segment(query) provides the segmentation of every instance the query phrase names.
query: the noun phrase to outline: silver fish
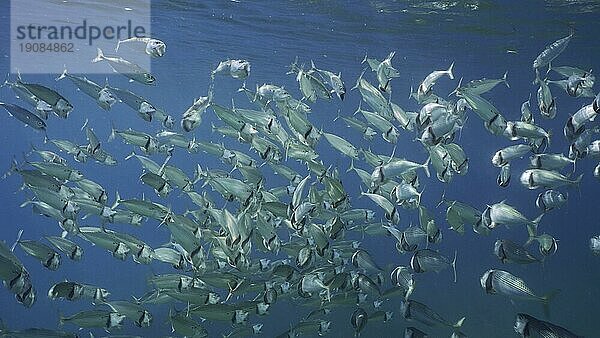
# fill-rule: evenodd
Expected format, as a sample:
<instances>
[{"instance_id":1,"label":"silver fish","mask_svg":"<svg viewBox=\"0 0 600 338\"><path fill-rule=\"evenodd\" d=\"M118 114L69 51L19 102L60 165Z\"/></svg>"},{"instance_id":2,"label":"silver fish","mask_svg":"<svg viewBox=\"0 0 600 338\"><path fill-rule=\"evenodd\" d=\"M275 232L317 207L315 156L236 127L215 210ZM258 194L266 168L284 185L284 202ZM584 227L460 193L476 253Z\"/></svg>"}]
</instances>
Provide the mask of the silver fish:
<instances>
[{"instance_id":1,"label":"silver fish","mask_svg":"<svg viewBox=\"0 0 600 338\"><path fill-rule=\"evenodd\" d=\"M107 61L112 69L117 72L127 77L132 81L136 81L143 84L150 85L154 85L156 80L153 75L136 64L122 58L118 56L105 56L99 47L97 50L97 55L93 60L92 58L92 63L95 63L103 61Z\"/></svg>"}]
</instances>

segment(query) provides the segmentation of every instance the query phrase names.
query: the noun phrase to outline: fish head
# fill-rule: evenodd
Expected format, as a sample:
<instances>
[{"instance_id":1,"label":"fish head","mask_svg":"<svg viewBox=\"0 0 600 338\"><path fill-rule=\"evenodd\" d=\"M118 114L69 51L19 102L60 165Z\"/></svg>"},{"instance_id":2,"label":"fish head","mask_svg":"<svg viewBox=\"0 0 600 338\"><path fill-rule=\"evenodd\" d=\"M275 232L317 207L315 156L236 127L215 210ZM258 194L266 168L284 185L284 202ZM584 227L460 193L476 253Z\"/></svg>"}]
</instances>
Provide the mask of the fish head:
<instances>
[{"instance_id":1,"label":"fish head","mask_svg":"<svg viewBox=\"0 0 600 338\"><path fill-rule=\"evenodd\" d=\"M186 118L181 120L181 125L183 130L187 132L189 132L196 128L201 122L201 119L194 119Z\"/></svg>"},{"instance_id":2,"label":"fish head","mask_svg":"<svg viewBox=\"0 0 600 338\"><path fill-rule=\"evenodd\" d=\"M153 319L151 314L146 310L144 310L141 315L137 322L136 320L136 325L140 327L149 327L151 324Z\"/></svg>"},{"instance_id":3,"label":"fish head","mask_svg":"<svg viewBox=\"0 0 600 338\"><path fill-rule=\"evenodd\" d=\"M504 249L504 241L502 240L497 240L494 245L494 254L504 263L507 258Z\"/></svg>"},{"instance_id":4,"label":"fish head","mask_svg":"<svg viewBox=\"0 0 600 338\"><path fill-rule=\"evenodd\" d=\"M28 287L21 293L15 295L16 298L19 303L23 304L26 308L30 308L35 302L36 296L35 291L30 283L29 283Z\"/></svg>"},{"instance_id":5,"label":"fish head","mask_svg":"<svg viewBox=\"0 0 600 338\"><path fill-rule=\"evenodd\" d=\"M102 108L108 111L117 100L116 96L107 88L103 88L103 89L99 91L97 101Z\"/></svg>"},{"instance_id":6,"label":"fish head","mask_svg":"<svg viewBox=\"0 0 600 338\"><path fill-rule=\"evenodd\" d=\"M150 85L155 84L156 79L153 75L148 73L144 73L143 75L143 79L144 83Z\"/></svg>"},{"instance_id":7,"label":"fish head","mask_svg":"<svg viewBox=\"0 0 600 338\"><path fill-rule=\"evenodd\" d=\"M600 252L600 236L595 236L590 238L590 249L595 252L597 251Z\"/></svg>"},{"instance_id":8,"label":"fish head","mask_svg":"<svg viewBox=\"0 0 600 338\"><path fill-rule=\"evenodd\" d=\"M520 179L521 184L529 189L533 189L537 188L537 186L534 180L534 172L531 170L526 170L521 174Z\"/></svg>"},{"instance_id":9,"label":"fish head","mask_svg":"<svg viewBox=\"0 0 600 338\"><path fill-rule=\"evenodd\" d=\"M54 110L60 117L67 118L69 114L73 109L73 107L69 102L64 99L60 98L56 104L54 108Z\"/></svg>"},{"instance_id":10,"label":"fish head","mask_svg":"<svg viewBox=\"0 0 600 338\"><path fill-rule=\"evenodd\" d=\"M480 279L480 282L481 286L486 292L487 293L491 294L495 293L495 291L492 284L492 274L493 274L495 270L491 269L484 273Z\"/></svg>"},{"instance_id":11,"label":"fish head","mask_svg":"<svg viewBox=\"0 0 600 338\"><path fill-rule=\"evenodd\" d=\"M120 327L122 323L126 316L118 313L116 312L111 312L106 323L106 329L109 329L115 327Z\"/></svg>"},{"instance_id":12,"label":"fish head","mask_svg":"<svg viewBox=\"0 0 600 338\"><path fill-rule=\"evenodd\" d=\"M9 281L8 284L10 291L16 294L18 294L22 293L26 290L30 283L28 274L23 270L22 271L16 274L16 276Z\"/></svg>"},{"instance_id":13,"label":"fish head","mask_svg":"<svg viewBox=\"0 0 600 338\"><path fill-rule=\"evenodd\" d=\"M492 164L498 167L499 167L506 163L505 162L502 156L502 152L500 151L498 151L493 155L492 160Z\"/></svg>"},{"instance_id":14,"label":"fish head","mask_svg":"<svg viewBox=\"0 0 600 338\"><path fill-rule=\"evenodd\" d=\"M56 271L60 265L61 260L60 259L60 255L57 253L55 252L51 254L49 258L44 264L45 267L52 271Z\"/></svg>"},{"instance_id":15,"label":"fish head","mask_svg":"<svg viewBox=\"0 0 600 338\"><path fill-rule=\"evenodd\" d=\"M524 337L529 337L529 316L525 314L519 313L517 315L514 327L515 332L518 333Z\"/></svg>"},{"instance_id":16,"label":"fish head","mask_svg":"<svg viewBox=\"0 0 600 338\"><path fill-rule=\"evenodd\" d=\"M537 197L535 203L538 208L544 211L548 210L548 209L545 203L545 199L544 197L545 193L540 193Z\"/></svg>"},{"instance_id":17,"label":"fish head","mask_svg":"<svg viewBox=\"0 0 600 338\"><path fill-rule=\"evenodd\" d=\"M159 40L155 39L151 39L147 42L145 50L147 54L152 56L153 57L163 57L166 51L166 44L163 42Z\"/></svg>"}]
</instances>

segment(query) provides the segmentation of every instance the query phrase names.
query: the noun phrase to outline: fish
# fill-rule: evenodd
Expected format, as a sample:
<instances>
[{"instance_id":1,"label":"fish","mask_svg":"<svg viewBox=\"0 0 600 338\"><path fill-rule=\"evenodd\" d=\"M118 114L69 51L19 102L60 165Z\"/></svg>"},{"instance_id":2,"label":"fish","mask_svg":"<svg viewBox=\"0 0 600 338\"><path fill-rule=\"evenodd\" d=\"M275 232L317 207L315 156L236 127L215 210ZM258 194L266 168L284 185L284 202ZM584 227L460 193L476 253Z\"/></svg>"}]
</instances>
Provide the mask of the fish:
<instances>
[{"instance_id":1,"label":"fish","mask_svg":"<svg viewBox=\"0 0 600 338\"><path fill-rule=\"evenodd\" d=\"M36 130L46 131L47 127L46 123L37 115L33 113L22 107L12 104L0 102L0 106L1 106L7 111L9 115L17 119L22 122L26 125Z\"/></svg>"},{"instance_id":2,"label":"fish","mask_svg":"<svg viewBox=\"0 0 600 338\"><path fill-rule=\"evenodd\" d=\"M431 92L432 88L440 77L447 75L452 81L454 78L453 71L454 63L453 61L447 70L443 71L435 71L429 74L421 83L418 88L417 93L417 97L422 98L428 96Z\"/></svg>"},{"instance_id":3,"label":"fish","mask_svg":"<svg viewBox=\"0 0 600 338\"><path fill-rule=\"evenodd\" d=\"M103 109L109 111L114 104L117 100L116 96L114 95L108 87L108 85L102 86L90 80L85 77L79 77L68 73L66 68L65 68L60 76L56 78L56 81L67 78L73 82L77 87L81 91L95 100L98 105Z\"/></svg>"},{"instance_id":4,"label":"fish","mask_svg":"<svg viewBox=\"0 0 600 338\"><path fill-rule=\"evenodd\" d=\"M533 68L537 71L538 69L548 65L565 50L571 39L573 35L573 31L567 36L557 40L551 44L546 47L536 58L533 62Z\"/></svg>"},{"instance_id":5,"label":"fish","mask_svg":"<svg viewBox=\"0 0 600 338\"><path fill-rule=\"evenodd\" d=\"M46 236L45 238L56 248L63 253L72 260L76 261L80 260L82 256L84 251L82 247L66 238L54 236Z\"/></svg>"},{"instance_id":6,"label":"fish","mask_svg":"<svg viewBox=\"0 0 600 338\"><path fill-rule=\"evenodd\" d=\"M0 87L8 86L12 89L16 96L18 98L26 102L32 106L35 110L40 118L47 121L49 113L53 111L53 107L33 94L24 86L16 82L10 83L8 77Z\"/></svg>"},{"instance_id":7,"label":"fish","mask_svg":"<svg viewBox=\"0 0 600 338\"><path fill-rule=\"evenodd\" d=\"M497 167L501 167L507 164L511 161L516 158L522 158L526 154L531 151L531 146L522 144L518 144L504 148L500 150L495 153L492 159L492 164Z\"/></svg>"},{"instance_id":8,"label":"fish","mask_svg":"<svg viewBox=\"0 0 600 338\"><path fill-rule=\"evenodd\" d=\"M166 51L166 44L162 41L158 39L147 37L130 37L130 38L117 41L117 45L114 52L118 52L120 46L123 44L141 43L144 47L144 52L148 55L155 57L161 57L165 55Z\"/></svg>"},{"instance_id":9,"label":"fish","mask_svg":"<svg viewBox=\"0 0 600 338\"><path fill-rule=\"evenodd\" d=\"M524 337L532 337L535 333L541 337L556 338L579 338L584 337L575 334L565 328L549 322L540 320L530 315L523 313L518 313L515 320L514 331Z\"/></svg>"},{"instance_id":10,"label":"fish","mask_svg":"<svg viewBox=\"0 0 600 338\"><path fill-rule=\"evenodd\" d=\"M568 196L557 190L550 189L543 192L538 195L536 199L536 206L544 212L546 212L555 208L560 208L567 203Z\"/></svg>"},{"instance_id":11,"label":"fish","mask_svg":"<svg viewBox=\"0 0 600 338\"><path fill-rule=\"evenodd\" d=\"M411 267L415 273L421 273L429 271L435 271L436 273L449 267L451 267L453 271L454 275L454 283L457 279L456 270L456 252L453 260L451 261L446 257L442 255L438 252L430 249L418 249L413 255L410 262Z\"/></svg>"},{"instance_id":12,"label":"fish","mask_svg":"<svg viewBox=\"0 0 600 338\"><path fill-rule=\"evenodd\" d=\"M531 288L526 284L524 280L504 270L490 269L484 273L480 279L480 283L483 289L489 294L499 294L514 299L539 302L544 306L544 311L549 314L549 302L557 295L560 290L555 290L546 295L540 296L535 294Z\"/></svg>"},{"instance_id":13,"label":"fish","mask_svg":"<svg viewBox=\"0 0 600 338\"><path fill-rule=\"evenodd\" d=\"M346 90L345 85L341 77L341 71L337 74L330 71L316 68L314 63L311 59L311 69L318 73L324 81L328 82L333 91L338 97L342 102L345 96Z\"/></svg>"},{"instance_id":14,"label":"fish","mask_svg":"<svg viewBox=\"0 0 600 338\"><path fill-rule=\"evenodd\" d=\"M485 78L471 81L465 85L461 87L459 83L460 91L468 91L474 94L480 95L488 92L498 85L504 83L508 89L510 88L509 84L507 80L508 71L506 71L501 78L497 79L487 79Z\"/></svg>"},{"instance_id":15,"label":"fish","mask_svg":"<svg viewBox=\"0 0 600 338\"><path fill-rule=\"evenodd\" d=\"M531 263L541 262L541 260L537 258L528 252L524 247L517 244L509 240L503 239L505 240L497 240L494 245L494 253L502 263L530 264Z\"/></svg>"},{"instance_id":16,"label":"fish","mask_svg":"<svg viewBox=\"0 0 600 338\"><path fill-rule=\"evenodd\" d=\"M103 302L102 304L107 306L113 311L120 314L125 316L129 319L133 321L136 326L144 328L148 327L152 324L153 318L151 314L141 306L137 304L132 303L128 301L110 301L108 302Z\"/></svg>"},{"instance_id":17,"label":"fish","mask_svg":"<svg viewBox=\"0 0 600 338\"><path fill-rule=\"evenodd\" d=\"M499 225L512 226L522 224L529 226L537 226L541 220L544 214L542 214L533 220L530 220L515 208L505 203L505 201L501 201L501 202L490 205L487 207L483 214L487 218L489 217L490 224L486 224L491 230Z\"/></svg>"},{"instance_id":18,"label":"fish","mask_svg":"<svg viewBox=\"0 0 600 338\"><path fill-rule=\"evenodd\" d=\"M369 317L365 310L361 309L363 308L359 308L352 313L350 321L352 326L353 327L355 332L355 336L357 336L361 334L359 333L363 330L367 323L369 319Z\"/></svg>"},{"instance_id":19,"label":"fish","mask_svg":"<svg viewBox=\"0 0 600 338\"><path fill-rule=\"evenodd\" d=\"M54 90L49 88L42 85L31 83L27 83L23 82L19 74L17 81L16 80L17 85L26 89L33 95L40 100L45 102L51 107L53 112L59 117L66 119L69 115L73 109L72 104L63 96Z\"/></svg>"},{"instance_id":20,"label":"fish","mask_svg":"<svg viewBox=\"0 0 600 338\"><path fill-rule=\"evenodd\" d=\"M530 157L530 167L535 169L554 170L559 170L563 168L568 165L573 165L574 172L575 168L576 160L567 157L562 154L551 154L546 153L542 154L535 154Z\"/></svg>"},{"instance_id":21,"label":"fish","mask_svg":"<svg viewBox=\"0 0 600 338\"><path fill-rule=\"evenodd\" d=\"M455 323L450 323L428 306L422 303L412 300L400 300L400 312L405 319L418 322L428 326L438 326L447 327L455 331L459 331L465 320L464 316Z\"/></svg>"},{"instance_id":22,"label":"fish","mask_svg":"<svg viewBox=\"0 0 600 338\"><path fill-rule=\"evenodd\" d=\"M557 113L557 109L556 102L548 86L546 79L542 80L537 76L536 81L540 86L537 92L538 107L542 116L548 119L554 119Z\"/></svg>"},{"instance_id":23,"label":"fish","mask_svg":"<svg viewBox=\"0 0 600 338\"><path fill-rule=\"evenodd\" d=\"M229 73L232 78L242 80L246 79L249 75L251 66L249 62L245 60L227 60L219 63L216 69L211 72L211 77L213 77L217 74Z\"/></svg>"},{"instance_id":24,"label":"fish","mask_svg":"<svg viewBox=\"0 0 600 338\"><path fill-rule=\"evenodd\" d=\"M337 150L341 153L353 159L358 159L359 153L358 149L353 145L349 142L342 138L336 135L328 133L323 133L323 135L326 139L331 145L331 146Z\"/></svg>"},{"instance_id":25,"label":"fish","mask_svg":"<svg viewBox=\"0 0 600 338\"><path fill-rule=\"evenodd\" d=\"M48 297L53 300L58 299L65 299L70 301L74 301L78 300L83 296L84 292L84 286L76 282L65 281L54 284L49 290L48 293Z\"/></svg>"},{"instance_id":26,"label":"fish","mask_svg":"<svg viewBox=\"0 0 600 338\"><path fill-rule=\"evenodd\" d=\"M591 237L589 243L590 251L591 249L592 253L596 255L600 255L600 235L596 235Z\"/></svg>"},{"instance_id":27,"label":"fish","mask_svg":"<svg viewBox=\"0 0 600 338\"><path fill-rule=\"evenodd\" d=\"M201 124L202 120L202 115L211 104L211 96L205 97L200 97L194 101L192 105L182 114L181 127L186 132L190 132L196 128Z\"/></svg>"},{"instance_id":28,"label":"fish","mask_svg":"<svg viewBox=\"0 0 600 338\"><path fill-rule=\"evenodd\" d=\"M61 258L60 254L55 251L51 248L44 244L31 240L22 240L21 237L24 230L20 230L17 237L16 241L11 249L12 252L17 243L27 254L37 259L41 262L43 266L52 271L58 270L61 262Z\"/></svg>"},{"instance_id":29,"label":"fish","mask_svg":"<svg viewBox=\"0 0 600 338\"><path fill-rule=\"evenodd\" d=\"M576 179L572 180L556 171L541 169L527 169L521 174L520 179L521 184L528 189L547 188L553 189L564 186L573 186L578 187L583 177L583 174L579 175Z\"/></svg>"},{"instance_id":30,"label":"fish","mask_svg":"<svg viewBox=\"0 0 600 338\"><path fill-rule=\"evenodd\" d=\"M59 323L61 326L68 323L75 325L81 328L102 328L108 331L112 329L120 329L125 316L116 312L104 310L88 310L79 312L70 316L60 316Z\"/></svg>"},{"instance_id":31,"label":"fish","mask_svg":"<svg viewBox=\"0 0 600 338\"><path fill-rule=\"evenodd\" d=\"M103 61L108 62L113 71L121 74L127 77L132 81L147 85L154 85L156 82L156 78L151 74L136 64L122 58L118 56L105 56L103 52L100 48L97 48L97 56L90 62L95 63Z\"/></svg>"},{"instance_id":32,"label":"fish","mask_svg":"<svg viewBox=\"0 0 600 338\"><path fill-rule=\"evenodd\" d=\"M132 109L143 119L148 122L151 122L157 112L157 108L145 99L142 97L130 91L124 89L120 89L115 87L109 87L112 92L118 97L120 101L124 103Z\"/></svg>"},{"instance_id":33,"label":"fish","mask_svg":"<svg viewBox=\"0 0 600 338\"><path fill-rule=\"evenodd\" d=\"M497 184L502 187L506 187L509 185L511 177L511 173L510 169L511 167L510 163L508 163L502 166L501 165L500 171L497 177Z\"/></svg>"}]
</instances>

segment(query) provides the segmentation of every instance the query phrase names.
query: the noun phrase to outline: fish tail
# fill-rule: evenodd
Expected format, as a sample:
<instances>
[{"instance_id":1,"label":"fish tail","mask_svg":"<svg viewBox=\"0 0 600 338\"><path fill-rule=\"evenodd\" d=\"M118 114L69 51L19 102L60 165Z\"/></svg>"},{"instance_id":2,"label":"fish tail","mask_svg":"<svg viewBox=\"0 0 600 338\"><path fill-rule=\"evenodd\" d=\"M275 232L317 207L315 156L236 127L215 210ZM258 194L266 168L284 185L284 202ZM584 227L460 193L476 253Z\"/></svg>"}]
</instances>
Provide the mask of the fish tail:
<instances>
[{"instance_id":1,"label":"fish tail","mask_svg":"<svg viewBox=\"0 0 600 338\"><path fill-rule=\"evenodd\" d=\"M63 313L59 312L59 326L61 327L63 326L65 322L65 317L61 314Z\"/></svg>"},{"instance_id":2,"label":"fish tail","mask_svg":"<svg viewBox=\"0 0 600 338\"><path fill-rule=\"evenodd\" d=\"M22 236L23 230L22 228L21 230L19 230L16 241L14 243L11 247L10 251L13 252L14 252L14 250L16 246L19 242Z\"/></svg>"},{"instance_id":3,"label":"fish tail","mask_svg":"<svg viewBox=\"0 0 600 338\"><path fill-rule=\"evenodd\" d=\"M529 245L532 242L536 239L537 233L537 223L532 223L527 225L528 237L528 239L524 245L525 246Z\"/></svg>"},{"instance_id":4,"label":"fish tail","mask_svg":"<svg viewBox=\"0 0 600 338\"><path fill-rule=\"evenodd\" d=\"M455 250L454 258L451 264L452 268L453 268L454 277L454 281L456 284L457 279L456 266L457 254L457 250ZM464 321L464 318L463 319Z\"/></svg>"},{"instance_id":5,"label":"fish tail","mask_svg":"<svg viewBox=\"0 0 600 338\"><path fill-rule=\"evenodd\" d=\"M453 72L454 62L452 62L447 71L446 71L450 79L453 80L454 78Z\"/></svg>"},{"instance_id":6,"label":"fish tail","mask_svg":"<svg viewBox=\"0 0 600 338\"><path fill-rule=\"evenodd\" d=\"M423 169L424 169L427 177L431 177L431 175L429 169L429 165L431 158L429 155L427 159L422 165Z\"/></svg>"},{"instance_id":7,"label":"fish tail","mask_svg":"<svg viewBox=\"0 0 600 338\"><path fill-rule=\"evenodd\" d=\"M6 75L5 80L1 85L0 83L0 87L3 87L10 84L9 81L10 76L10 72L9 71Z\"/></svg>"},{"instance_id":8,"label":"fish tail","mask_svg":"<svg viewBox=\"0 0 600 338\"><path fill-rule=\"evenodd\" d=\"M11 175L15 172L17 172L19 171L18 166L18 164L15 158L13 157L11 164L9 168L6 173L2 176L2 179L4 179Z\"/></svg>"},{"instance_id":9,"label":"fish tail","mask_svg":"<svg viewBox=\"0 0 600 338\"><path fill-rule=\"evenodd\" d=\"M446 201L445 196L446 190L444 189L442 193L442 197L441 195L440 200L437 205L436 208L438 207Z\"/></svg>"},{"instance_id":10,"label":"fish tail","mask_svg":"<svg viewBox=\"0 0 600 338\"><path fill-rule=\"evenodd\" d=\"M467 317L462 317L462 318L458 320L455 324L452 325L454 329L460 329L462 326L466 318Z\"/></svg>"},{"instance_id":11,"label":"fish tail","mask_svg":"<svg viewBox=\"0 0 600 338\"><path fill-rule=\"evenodd\" d=\"M575 173L576 169L576 167L577 157L575 157L572 162L573 164L573 168L572 173Z\"/></svg>"},{"instance_id":12,"label":"fish tail","mask_svg":"<svg viewBox=\"0 0 600 338\"><path fill-rule=\"evenodd\" d=\"M545 214L546 213L542 213L531 222L532 224L535 227L536 231L541 220Z\"/></svg>"},{"instance_id":13,"label":"fish tail","mask_svg":"<svg viewBox=\"0 0 600 338\"><path fill-rule=\"evenodd\" d=\"M101 61L105 59L104 55L101 49L99 48L97 48L97 56L90 62L95 63L96 63Z\"/></svg>"},{"instance_id":14,"label":"fish tail","mask_svg":"<svg viewBox=\"0 0 600 338\"><path fill-rule=\"evenodd\" d=\"M505 84L508 87L506 88L510 88L510 86L507 80L508 69L503 75L502 80Z\"/></svg>"},{"instance_id":15,"label":"fish tail","mask_svg":"<svg viewBox=\"0 0 600 338\"><path fill-rule=\"evenodd\" d=\"M447 96L451 96L453 94L457 93L461 86L462 84L463 78L462 76L459 80L457 87ZM411 90L412 92L412 89Z\"/></svg>"},{"instance_id":16,"label":"fish tail","mask_svg":"<svg viewBox=\"0 0 600 338\"><path fill-rule=\"evenodd\" d=\"M350 165L346 171L347 174L349 172L355 170L354 163L354 158L351 158L351 162Z\"/></svg>"},{"instance_id":17,"label":"fish tail","mask_svg":"<svg viewBox=\"0 0 600 338\"><path fill-rule=\"evenodd\" d=\"M359 88L360 84L360 82L362 79L365 73L365 71L364 69L358 78L356 82L355 86L350 89L351 91L355 89Z\"/></svg>"},{"instance_id":18,"label":"fish tail","mask_svg":"<svg viewBox=\"0 0 600 338\"><path fill-rule=\"evenodd\" d=\"M132 151L129 155L125 157L125 160L128 160L133 157L137 155L136 154L135 151Z\"/></svg>"},{"instance_id":19,"label":"fish tail","mask_svg":"<svg viewBox=\"0 0 600 338\"><path fill-rule=\"evenodd\" d=\"M556 289L541 297L545 316L548 318L550 317L550 302L555 298L557 294L561 292L561 290L560 289Z\"/></svg>"},{"instance_id":20,"label":"fish tail","mask_svg":"<svg viewBox=\"0 0 600 338\"><path fill-rule=\"evenodd\" d=\"M67 70L66 65L62 66L64 67L63 71L60 76L59 76L54 80L58 81L65 78L67 75Z\"/></svg>"},{"instance_id":21,"label":"fish tail","mask_svg":"<svg viewBox=\"0 0 600 338\"><path fill-rule=\"evenodd\" d=\"M114 140L116 136L116 130L114 124L114 123L111 119L111 132L107 141L108 142L110 142ZM131 158L131 156L135 155L133 151L126 159L126 160L130 158Z\"/></svg>"},{"instance_id":22,"label":"fish tail","mask_svg":"<svg viewBox=\"0 0 600 338\"><path fill-rule=\"evenodd\" d=\"M367 63L368 55L365 51L365 55L362 61L361 60L361 64L364 64L366 61Z\"/></svg>"}]
</instances>

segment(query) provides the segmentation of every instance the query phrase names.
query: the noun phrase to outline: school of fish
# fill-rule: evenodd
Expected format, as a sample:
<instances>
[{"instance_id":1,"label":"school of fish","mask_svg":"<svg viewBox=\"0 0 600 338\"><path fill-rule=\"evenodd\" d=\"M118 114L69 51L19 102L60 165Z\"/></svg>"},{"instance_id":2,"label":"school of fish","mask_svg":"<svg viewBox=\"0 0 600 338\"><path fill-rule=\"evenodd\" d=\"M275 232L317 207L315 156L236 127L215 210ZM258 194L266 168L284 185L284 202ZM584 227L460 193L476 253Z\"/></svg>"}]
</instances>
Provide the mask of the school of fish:
<instances>
[{"instance_id":1,"label":"school of fish","mask_svg":"<svg viewBox=\"0 0 600 338\"><path fill-rule=\"evenodd\" d=\"M339 70L327 70L294 61L289 70L299 87L299 96L277 84L247 85L252 64L246 60L224 60L210 74L209 90L177 118L126 88L118 88L69 73L66 66L56 81L67 79L105 111L124 103L140 117L139 124L153 123L163 130L156 134L112 126L109 142L117 139L132 148L126 159L115 158L88 121L82 128L87 145L64 139L47 139L34 145L24 161L14 160L3 179L19 178L28 197L21 204L59 226L44 238L26 239L28 229L14 229L16 240L0 240L0 278L19 304L32 308L40 292L57 301L92 301L88 310L59 316L60 330L31 328L19 332L0 327L0 337L75 337L96 328L112 333L126 324L146 328L168 321L174 335L185 337L216 336L204 327L204 320L230 323L230 331L217 333L227 337L260 335L263 321L276 301L302 306L307 316L292 319L282 337L328 334L335 309L348 306L354 310L347 323L358 337L373 322L407 321L404 337L427 337L427 329L439 327L452 337L467 337L460 312L442 314L412 297L417 275L449 271L448 282L457 280L456 265L461 251L437 251L445 227L462 235L470 226L477 235L491 235L496 227L523 228L529 235L520 242L498 237L491 251L504 269L481 267L480 283L484 293L522 301L539 302L547 315L553 297L560 292L550 286L534 287L510 271L510 264L541 264L558 250L558 239L540 230L545 214L568 203L568 189L579 185L585 173L575 174L577 161L600 158L600 140L592 140L600 130L593 122L600 111L600 95L593 92L595 78L589 70L553 65L572 39L572 33L547 46L532 63L537 89L535 104L529 99L521 106L521 120L509 121L484 95L498 85L510 86L506 74L495 79L457 80L452 62L447 69L431 72L410 95L421 108L417 111L407 111L391 101L391 94L400 72L393 66L394 51L382 60L365 56L363 72L348 91ZM516 180L526 189L540 189L535 203L540 213L534 218L527 217L508 201L487 201L475 207L443 195L437 207L421 204L424 180L449 183L455 175L468 175L469 157L458 143L469 116L471 122L480 120L492 136L516 142L490 155L492 165L498 168L497 184L503 188L511 184L511 163L529 156L529 166ZM80 259L89 250L101 250L121 261L131 258L134 264L168 264L174 271L148 277L149 292L128 300L111 298L106 286L89 284L74 277L35 290L35 278L18 258L24 254L34 257L51 272ZM404 145L385 155L372 148L361 148L329 130L319 129L310 122L311 104L319 100L342 100L349 95L361 95L361 103L354 113L338 113L333 122L360 133L366 141L379 137L395 146L401 133L410 133L427 155L427 159L406 159L400 153ZM65 119L77 108L51 86L27 82L20 77L4 83L18 98L18 103L0 103L8 114L45 136L46 121L52 114ZM112 199L104 185L86 178L86 161L112 166L135 158L141 167L139 182L154 191L155 196L132 196L121 190ZM561 116L566 120L563 133L570 145L565 154L545 152L553 137L563 137L541 126L544 119L561 118L552 91L560 89L573 97L585 97L588 103L575 113ZM522 337L579 337L565 327L518 312L513 330ZM106 63L115 71L140 84L160 87L160 78L126 59L99 51L92 63ZM407 266L382 267L357 238L374 235L395 243L397 256L406 256ZM348 158L347 172L360 184L361 196L349 196L344 187L354 183L340 177L344 169L329 162L314 149L321 141ZM206 114L214 114L221 124L212 126L213 131L240 143L245 150L227 149L223 143L211 142L194 133ZM157 224L168 240L164 246L154 247L127 233L127 225L137 227ZM216 102L213 96L219 81L239 81L244 101ZM150 57L161 58L166 54L166 44L156 38L121 40L117 46L139 44ZM170 164L176 153L206 154L207 159L190 173ZM179 215L161 200L174 194L196 206ZM452 94L435 92L437 81L459 80ZM169 303L168 319L153 319L152 307ZM403 225L401 219L405 213L418 213L419 225ZM600 235L590 238L590 252L600 255ZM373 208L354 208L351 202L358 197L370 202ZM444 221L436 220L432 210L443 205L446 212ZM287 183L275 187L266 177L274 173ZM230 171L210 168L211 160L228 165ZM600 163L591 174L600 179Z\"/></svg>"}]
</instances>

